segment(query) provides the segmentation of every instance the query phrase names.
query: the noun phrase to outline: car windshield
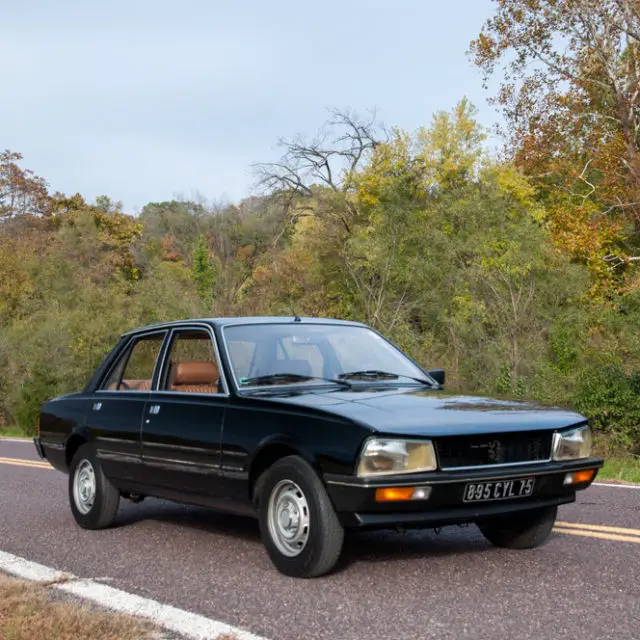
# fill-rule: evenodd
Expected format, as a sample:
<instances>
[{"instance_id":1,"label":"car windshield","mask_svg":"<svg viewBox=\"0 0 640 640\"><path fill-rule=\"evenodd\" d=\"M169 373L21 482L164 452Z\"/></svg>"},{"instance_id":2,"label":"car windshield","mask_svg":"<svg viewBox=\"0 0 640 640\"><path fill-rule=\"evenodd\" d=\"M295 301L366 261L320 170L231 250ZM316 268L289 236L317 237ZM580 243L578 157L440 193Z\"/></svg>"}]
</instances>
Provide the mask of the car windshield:
<instances>
[{"instance_id":1,"label":"car windshield","mask_svg":"<svg viewBox=\"0 0 640 640\"><path fill-rule=\"evenodd\" d=\"M304 384L334 384L338 389L359 382L410 383L431 385L432 381L401 352L375 332L365 327L335 324L310 324L289 322L280 324L240 325L224 327L224 337L235 379L239 388L269 385Z\"/></svg>"}]
</instances>

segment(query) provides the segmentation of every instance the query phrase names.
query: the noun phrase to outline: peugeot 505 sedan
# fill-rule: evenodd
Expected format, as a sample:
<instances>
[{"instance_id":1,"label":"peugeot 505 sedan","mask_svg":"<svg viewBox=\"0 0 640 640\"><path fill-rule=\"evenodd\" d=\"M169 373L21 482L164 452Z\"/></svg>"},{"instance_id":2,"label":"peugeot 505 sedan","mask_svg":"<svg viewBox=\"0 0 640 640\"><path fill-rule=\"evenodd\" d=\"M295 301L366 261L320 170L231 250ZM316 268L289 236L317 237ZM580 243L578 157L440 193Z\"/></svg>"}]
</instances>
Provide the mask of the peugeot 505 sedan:
<instances>
[{"instance_id":1,"label":"peugeot 505 sedan","mask_svg":"<svg viewBox=\"0 0 640 640\"><path fill-rule=\"evenodd\" d=\"M475 523L490 542L500 547L523 549L541 544L551 532L559 505L569 503L592 482L603 461L591 456L591 433L584 417L564 409L445 393L443 370L425 371L373 329L359 323L324 319L261 317L180 321L147 327L124 334L82 391L54 399L43 405L35 445L40 455L69 476L69 502L76 523L86 529L101 529L114 523L121 497L136 502L151 496L257 516L264 545L275 567L289 576L316 577L331 571L340 556L345 530L422 527Z\"/></svg>"}]
</instances>

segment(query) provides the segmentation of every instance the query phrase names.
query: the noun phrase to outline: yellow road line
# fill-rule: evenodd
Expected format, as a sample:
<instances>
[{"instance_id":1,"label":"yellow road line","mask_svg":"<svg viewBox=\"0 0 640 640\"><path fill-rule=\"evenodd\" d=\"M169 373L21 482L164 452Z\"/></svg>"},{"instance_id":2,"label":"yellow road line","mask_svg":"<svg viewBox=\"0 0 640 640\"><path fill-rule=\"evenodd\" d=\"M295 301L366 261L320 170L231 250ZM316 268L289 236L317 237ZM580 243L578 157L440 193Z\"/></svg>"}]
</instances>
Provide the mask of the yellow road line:
<instances>
[{"instance_id":1,"label":"yellow road line","mask_svg":"<svg viewBox=\"0 0 640 640\"><path fill-rule=\"evenodd\" d=\"M29 463L38 465L42 465L49 466L49 463L45 460L21 459L22 458L4 457L0 456L0 462L14 462Z\"/></svg>"},{"instance_id":2,"label":"yellow road line","mask_svg":"<svg viewBox=\"0 0 640 640\"><path fill-rule=\"evenodd\" d=\"M47 470L53 470L53 467L49 466L43 465L28 464L20 462L0 461L0 464L5 465L15 466L19 466L25 468L31 468Z\"/></svg>"},{"instance_id":3,"label":"yellow road line","mask_svg":"<svg viewBox=\"0 0 640 640\"><path fill-rule=\"evenodd\" d=\"M31 460L21 459L8 458L0 457L0 464L4 464L18 466L46 469L52 469L50 463Z\"/></svg>"},{"instance_id":4,"label":"yellow road line","mask_svg":"<svg viewBox=\"0 0 640 640\"><path fill-rule=\"evenodd\" d=\"M553 532L564 534L595 538L615 541L630 542L640 544L640 537L626 536L624 535L610 534L582 529L576 529L554 528Z\"/></svg>"},{"instance_id":5,"label":"yellow road line","mask_svg":"<svg viewBox=\"0 0 640 640\"><path fill-rule=\"evenodd\" d=\"M578 523L560 522L557 521L554 526L575 529L584 529L594 531L609 533L629 535L640 536L640 529L634 529L599 525L595 525Z\"/></svg>"}]
</instances>

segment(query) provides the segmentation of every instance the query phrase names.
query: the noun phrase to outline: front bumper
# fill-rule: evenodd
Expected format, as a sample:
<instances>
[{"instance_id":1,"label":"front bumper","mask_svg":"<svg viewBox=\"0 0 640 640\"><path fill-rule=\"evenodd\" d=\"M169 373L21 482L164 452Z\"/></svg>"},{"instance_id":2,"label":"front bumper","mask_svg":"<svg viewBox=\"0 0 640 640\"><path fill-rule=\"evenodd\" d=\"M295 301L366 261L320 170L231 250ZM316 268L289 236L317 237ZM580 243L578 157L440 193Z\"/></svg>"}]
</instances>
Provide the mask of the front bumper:
<instances>
[{"instance_id":1,"label":"front bumper","mask_svg":"<svg viewBox=\"0 0 640 640\"><path fill-rule=\"evenodd\" d=\"M444 525L471 522L491 516L574 502L576 491L587 488L593 480L577 484L564 485L566 473L589 469L600 469L604 460L594 458L567 462L553 462L513 466L392 476L377 478L363 478L326 474L325 479L328 492L343 526L351 528L370 529L405 527L435 527ZM466 483L522 478L536 477L533 494L528 497L470 503L463 500ZM375 500L376 489L385 487L422 486L431 486L431 494L427 500L418 500L380 503Z\"/></svg>"}]
</instances>

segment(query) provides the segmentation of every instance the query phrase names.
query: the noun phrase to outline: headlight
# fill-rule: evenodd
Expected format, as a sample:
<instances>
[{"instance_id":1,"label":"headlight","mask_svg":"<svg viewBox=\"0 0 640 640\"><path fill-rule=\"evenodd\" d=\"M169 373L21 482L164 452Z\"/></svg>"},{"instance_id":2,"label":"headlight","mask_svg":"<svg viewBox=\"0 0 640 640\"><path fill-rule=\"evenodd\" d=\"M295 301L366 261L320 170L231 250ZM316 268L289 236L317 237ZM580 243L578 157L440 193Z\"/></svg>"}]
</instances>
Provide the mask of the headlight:
<instances>
[{"instance_id":1,"label":"headlight","mask_svg":"<svg viewBox=\"0 0 640 640\"><path fill-rule=\"evenodd\" d=\"M592 441L591 431L588 425L574 429L554 434L552 458L557 461L570 460L586 458L591 457Z\"/></svg>"},{"instance_id":2,"label":"headlight","mask_svg":"<svg viewBox=\"0 0 640 640\"><path fill-rule=\"evenodd\" d=\"M375 476L406 473L413 473L436 470L437 466L435 452L432 442L428 440L416 441L408 440L375 438L371 438L366 441L358 462L357 475L361 477L368 476Z\"/></svg>"}]
</instances>

